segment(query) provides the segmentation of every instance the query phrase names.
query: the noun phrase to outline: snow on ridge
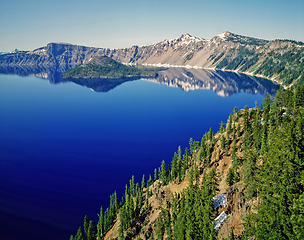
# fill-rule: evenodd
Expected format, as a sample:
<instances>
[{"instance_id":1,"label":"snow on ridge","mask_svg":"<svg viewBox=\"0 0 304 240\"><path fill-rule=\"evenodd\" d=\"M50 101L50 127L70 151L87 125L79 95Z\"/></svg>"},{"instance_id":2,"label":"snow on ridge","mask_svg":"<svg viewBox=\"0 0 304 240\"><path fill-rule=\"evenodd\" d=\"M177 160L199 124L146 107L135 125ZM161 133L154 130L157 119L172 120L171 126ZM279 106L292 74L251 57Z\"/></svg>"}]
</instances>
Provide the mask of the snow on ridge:
<instances>
[{"instance_id":1,"label":"snow on ridge","mask_svg":"<svg viewBox=\"0 0 304 240\"><path fill-rule=\"evenodd\" d=\"M140 47L150 46L154 46L160 44L165 44L169 45L172 44L183 45L187 45L191 43L205 42L206 40L203 38L191 36L190 34L186 33L187 34L182 34L180 37L172 39L166 39L162 41L154 43L147 44L145 45L141 45Z\"/></svg>"},{"instance_id":2,"label":"snow on ridge","mask_svg":"<svg viewBox=\"0 0 304 240\"><path fill-rule=\"evenodd\" d=\"M217 36L223 39L224 41L226 38L226 32L224 32L217 35Z\"/></svg>"}]
</instances>

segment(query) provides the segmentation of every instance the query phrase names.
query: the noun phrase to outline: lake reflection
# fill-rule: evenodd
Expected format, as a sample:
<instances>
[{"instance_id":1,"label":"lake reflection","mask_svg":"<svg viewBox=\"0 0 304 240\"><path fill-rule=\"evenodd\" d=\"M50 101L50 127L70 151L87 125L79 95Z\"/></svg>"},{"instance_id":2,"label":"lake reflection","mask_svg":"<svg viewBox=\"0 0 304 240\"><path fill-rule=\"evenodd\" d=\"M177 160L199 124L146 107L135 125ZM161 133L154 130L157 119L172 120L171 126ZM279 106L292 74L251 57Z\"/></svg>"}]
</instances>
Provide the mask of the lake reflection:
<instances>
[{"instance_id":1,"label":"lake reflection","mask_svg":"<svg viewBox=\"0 0 304 240\"><path fill-rule=\"evenodd\" d=\"M268 80L261 78L238 73L215 70L197 69L174 68L170 68L166 70L160 71L157 78L148 78L144 80L163 84L167 86L180 88L185 91L201 89L210 89L219 95L219 96L226 97L239 92L246 92L254 94L259 93L265 96L268 94L273 98L276 91L279 87ZM52 83L73 82L91 89L92 90L98 92L107 92L123 83L134 80L138 80L141 78L105 79L77 79L69 80L61 78L61 73L66 70L67 70L74 66L64 66L60 68L52 67L47 68L45 67L27 67L23 66L13 67L0 67L0 73L11 74L16 74L20 76L35 76L39 78L48 79Z\"/></svg>"},{"instance_id":2,"label":"lake reflection","mask_svg":"<svg viewBox=\"0 0 304 240\"><path fill-rule=\"evenodd\" d=\"M14 69L15 73L23 76L0 74L0 135L0 236L5 236L9 239L68 239L70 234L76 234L78 227L82 225L85 213L95 222L101 205L108 207L110 195L116 190L120 198L126 185L133 174L137 182L141 181L142 174L153 176L154 168L159 167L163 158L168 164L172 159L173 154L180 144L183 150L188 146L189 137L199 141L203 134L211 128L217 132L221 120L225 122L234 107L242 108L245 104L253 108L256 102L260 105L266 92L273 95L278 87L270 83L248 77L227 73L211 71L175 69L169 69L160 73L158 78L125 82L114 86L86 86L93 89L107 92L99 95L77 84L51 84L39 78L47 78L53 83L61 82L60 74L52 69L41 69L33 71ZM2 68L2 72L9 73Z\"/></svg>"}]
</instances>

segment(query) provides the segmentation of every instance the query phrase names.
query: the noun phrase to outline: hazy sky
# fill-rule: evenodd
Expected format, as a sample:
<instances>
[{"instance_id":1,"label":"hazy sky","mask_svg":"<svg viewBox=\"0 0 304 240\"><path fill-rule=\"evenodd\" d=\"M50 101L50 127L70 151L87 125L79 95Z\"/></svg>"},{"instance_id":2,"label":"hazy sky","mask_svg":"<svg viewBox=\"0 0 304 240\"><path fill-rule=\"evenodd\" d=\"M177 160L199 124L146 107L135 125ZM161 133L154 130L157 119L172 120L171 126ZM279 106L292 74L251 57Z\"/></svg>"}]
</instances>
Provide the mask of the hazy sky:
<instances>
[{"instance_id":1,"label":"hazy sky","mask_svg":"<svg viewBox=\"0 0 304 240\"><path fill-rule=\"evenodd\" d=\"M0 0L0 51L11 51L16 48L20 50L31 50L45 45L50 42L66 42L81 45L112 48L129 47L133 45L142 45L178 37L185 32L195 36L209 39L222 32L228 31L242 35L266 39L292 39L304 42L304 0L207 0L189 0L185 1L175 0L56 0Z\"/></svg>"}]
</instances>

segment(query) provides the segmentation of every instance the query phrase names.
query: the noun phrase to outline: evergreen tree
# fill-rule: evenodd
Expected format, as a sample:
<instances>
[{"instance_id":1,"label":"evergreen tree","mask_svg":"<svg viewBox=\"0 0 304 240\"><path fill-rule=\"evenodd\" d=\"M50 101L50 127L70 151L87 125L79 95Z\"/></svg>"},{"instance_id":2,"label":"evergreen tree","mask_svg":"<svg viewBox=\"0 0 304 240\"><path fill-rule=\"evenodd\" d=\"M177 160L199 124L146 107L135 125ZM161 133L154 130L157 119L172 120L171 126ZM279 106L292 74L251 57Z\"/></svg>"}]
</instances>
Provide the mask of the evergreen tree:
<instances>
[{"instance_id":1,"label":"evergreen tree","mask_svg":"<svg viewBox=\"0 0 304 240\"><path fill-rule=\"evenodd\" d=\"M149 179L147 183L147 187L151 186L152 184L153 186L153 181L150 173L149 175Z\"/></svg>"},{"instance_id":2,"label":"evergreen tree","mask_svg":"<svg viewBox=\"0 0 304 240\"><path fill-rule=\"evenodd\" d=\"M227 174L226 181L226 182L228 186L232 186L234 184L235 178L235 176L236 178L235 173L233 168L230 168Z\"/></svg>"},{"instance_id":3,"label":"evergreen tree","mask_svg":"<svg viewBox=\"0 0 304 240\"><path fill-rule=\"evenodd\" d=\"M237 121L238 120L237 117L238 110L236 106L235 106L233 110L233 114L235 118L234 117L234 121Z\"/></svg>"},{"instance_id":4,"label":"evergreen tree","mask_svg":"<svg viewBox=\"0 0 304 240\"><path fill-rule=\"evenodd\" d=\"M96 238L96 227L93 221L91 220L89 223L88 232L87 230L86 239L89 240L95 240Z\"/></svg>"},{"instance_id":5,"label":"evergreen tree","mask_svg":"<svg viewBox=\"0 0 304 240\"><path fill-rule=\"evenodd\" d=\"M142 178L141 187L142 189L146 187L146 181L145 176L144 174Z\"/></svg>"},{"instance_id":6,"label":"evergreen tree","mask_svg":"<svg viewBox=\"0 0 304 240\"><path fill-rule=\"evenodd\" d=\"M233 141L236 140L236 133L235 122L233 122L233 127L232 131L233 135Z\"/></svg>"},{"instance_id":7,"label":"evergreen tree","mask_svg":"<svg viewBox=\"0 0 304 240\"><path fill-rule=\"evenodd\" d=\"M135 196L135 184L134 175L132 175L132 177L130 181L130 194L133 196Z\"/></svg>"},{"instance_id":8,"label":"evergreen tree","mask_svg":"<svg viewBox=\"0 0 304 240\"><path fill-rule=\"evenodd\" d=\"M208 140L212 141L213 136L213 132L211 126L208 133Z\"/></svg>"},{"instance_id":9,"label":"evergreen tree","mask_svg":"<svg viewBox=\"0 0 304 240\"><path fill-rule=\"evenodd\" d=\"M178 162L178 158L177 153L174 153L174 157L172 158L171 167L171 179L172 181L175 180L178 174L178 165L177 167Z\"/></svg>"},{"instance_id":10,"label":"evergreen tree","mask_svg":"<svg viewBox=\"0 0 304 240\"><path fill-rule=\"evenodd\" d=\"M189 162L188 155L188 150L186 147L185 150L183 157L183 163L181 177L182 175L182 180L183 180L186 173L186 171L188 168L188 160Z\"/></svg>"},{"instance_id":11,"label":"evergreen tree","mask_svg":"<svg viewBox=\"0 0 304 240\"><path fill-rule=\"evenodd\" d=\"M262 104L264 109L263 112L263 123L261 135L261 141L262 139L261 147L261 151L262 153L267 151L267 149L268 143L267 145L268 135L269 118L270 106L271 100L269 95L267 93L267 98L264 99Z\"/></svg>"},{"instance_id":12,"label":"evergreen tree","mask_svg":"<svg viewBox=\"0 0 304 240\"><path fill-rule=\"evenodd\" d=\"M97 214L99 218L99 220L97 226L97 235L101 240L101 236L103 236L104 232L104 226L103 217L104 219L103 212L103 207L101 206L100 210L100 214Z\"/></svg>"},{"instance_id":13,"label":"evergreen tree","mask_svg":"<svg viewBox=\"0 0 304 240\"><path fill-rule=\"evenodd\" d=\"M226 130L228 136L231 132L232 123L233 119L233 115L231 113L230 116L229 116L227 125Z\"/></svg>"},{"instance_id":14,"label":"evergreen tree","mask_svg":"<svg viewBox=\"0 0 304 240\"><path fill-rule=\"evenodd\" d=\"M174 229L174 234L173 232L174 239L181 240L185 240L186 224L185 219L184 215L185 216L183 211L184 209L182 208L177 215L177 220Z\"/></svg>"},{"instance_id":15,"label":"evergreen tree","mask_svg":"<svg viewBox=\"0 0 304 240\"><path fill-rule=\"evenodd\" d=\"M226 140L224 135L223 133L221 140L221 149L224 150L225 150L226 144Z\"/></svg>"},{"instance_id":16,"label":"evergreen tree","mask_svg":"<svg viewBox=\"0 0 304 240\"><path fill-rule=\"evenodd\" d=\"M190 154L192 157L194 149L193 146L193 140L191 137L189 140L189 144Z\"/></svg>"},{"instance_id":17,"label":"evergreen tree","mask_svg":"<svg viewBox=\"0 0 304 240\"><path fill-rule=\"evenodd\" d=\"M162 219L162 216L159 216L158 220L156 221L155 228L156 228L155 231L157 235L157 239L162 240L163 240L163 236L165 231L165 227Z\"/></svg>"},{"instance_id":18,"label":"evergreen tree","mask_svg":"<svg viewBox=\"0 0 304 240\"><path fill-rule=\"evenodd\" d=\"M81 227L80 226L75 237L75 240L84 240L84 237L83 232Z\"/></svg>"},{"instance_id":19,"label":"evergreen tree","mask_svg":"<svg viewBox=\"0 0 304 240\"><path fill-rule=\"evenodd\" d=\"M163 160L161 165L161 169L160 178L162 181L162 185L166 185L167 181L167 171L165 161Z\"/></svg>"},{"instance_id":20,"label":"evergreen tree","mask_svg":"<svg viewBox=\"0 0 304 240\"><path fill-rule=\"evenodd\" d=\"M89 227L89 221L90 221L87 215L85 215L84 220L84 235L87 236Z\"/></svg>"},{"instance_id":21,"label":"evergreen tree","mask_svg":"<svg viewBox=\"0 0 304 240\"><path fill-rule=\"evenodd\" d=\"M302 106L303 108L304 104L304 85L297 84L296 88L294 92L294 99L295 107L299 107Z\"/></svg>"},{"instance_id":22,"label":"evergreen tree","mask_svg":"<svg viewBox=\"0 0 304 240\"><path fill-rule=\"evenodd\" d=\"M293 232L294 232L297 239L304 239L304 197L304 193L302 193L298 199L294 199L293 204L291 208L292 214L290 219L293 226Z\"/></svg>"},{"instance_id":23,"label":"evergreen tree","mask_svg":"<svg viewBox=\"0 0 304 240\"><path fill-rule=\"evenodd\" d=\"M299 194L303 192L303 186L300 181L300 169L295 161L296 151L294 147L295 139L294 135L295 127L294 128L295 122L291 122L285 126L287 127L276 129L273 134L270 140L268 151L263 154L263 164L254 179L256 185L258 190L258 197L262 200L257 209L257 214L249 214L246 220L245 228L248 235L253 235L259 239L293 239L295 235L291 219L292 212L291 209L294 199L298 198Z\"/></svg>"},{"instance_id":24,"label":"evergreen tree","mask_svg":"<svg viewBox=\"0 0 304 240\"><path fill-rule=\"evenodd\" d=\"M220 128L220 133L223 133L225 128L224 129L224 125L223 121L221 121Z\"/></svg>"},{"instance_id":25,"label":"evergreen tree","mask_svg":"<svg viewBox=\"0 0 304 240\"><path fill-rule=\"evenodd\" d=\"M245 104L243 116L243 120L244 132L248 131L249 129L249 119L248 106L246 105Z\"/></svg>"},{"instance_id":26,"label":"evergreen tree","mask_svg":"<svg viewBox=\"0 0 304 240\"><path fill-rule=\"evenodd\" d=\"M234 236L233 227L231 227L231 230L229 240L234 240L235 239Z\"/></svg>"},{"instance_id":27,"label":"evergreen tree","mask_svg":"<svg viewBox=\"0 0 304 240\"><path fill-rule=\"evenodd\" d=\"M237 137L240 137L241 135L241 131L240 124L238 124L237 127Z\"/></svg>"},{"instance_id":28,"label":"evergreen tree","mask_svg":"<svg viewBox=\"0 0 304 240\"><path fill-rule=\"evenodd\" d=\"M177 167L176 165L177 171L177 177L180 177L182 169L183 161L182 162L181 152L181 148L179 145L177 153L177 165L176 163Z\"/></svg>"},{"instance_id":29,"label":"evergreen tree","mask_svg":"<svg viewBox=\"0 0 304 240\"><path fill-rule=\"evenodd\" d=\"M255 113L255 115L253 125L253 135L254 145L256 150L259 150L261 145L261 136L260 134L261 130L260 113L260 109L258 109Z\"/></svg>"},{"instance_id":30,"label":"evergreen tree","mask_svg":"<svg viewBox=\"0 0 304 240\"><path fill-rule=\"evenodd\" d=\"M206 164L208 167L211 161L211 157L210 148L209 144L207 144L207 152L206 156L207 154Z\"/></svg>"},{"instance_id":31,"label":"evergreen tree","mask_svg":"<svg viewBox=\"0 0 304 240\"><path fill-rule=\"evenodd\" d=\"M154 180L155 182L158 178L157 177L157 169L155 167L154 174Z\"/></svg>"}]
</instances>

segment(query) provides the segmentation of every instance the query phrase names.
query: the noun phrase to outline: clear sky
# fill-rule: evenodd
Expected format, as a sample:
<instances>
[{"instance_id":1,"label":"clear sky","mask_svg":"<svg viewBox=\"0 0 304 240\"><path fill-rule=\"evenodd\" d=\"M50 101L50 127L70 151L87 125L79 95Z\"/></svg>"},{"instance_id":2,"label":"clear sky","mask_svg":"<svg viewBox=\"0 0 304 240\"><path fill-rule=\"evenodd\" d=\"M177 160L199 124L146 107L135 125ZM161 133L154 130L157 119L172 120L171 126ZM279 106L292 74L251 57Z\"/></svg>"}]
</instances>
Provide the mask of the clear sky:
<instances>
[{"instance_id":1,"label":"clear sky","mask_svg":"<svg viewBox=\"0 0 304 240\"><path fill-rule=\"evenodd\" d=\"M291 39L304 42L304 0L190 0L185 1L175 0L50 0L0 0L0 51L11 51L17 48L21 50L31 50L44 46L50 42L64 42L81 45L89 46L113 48L129 47L133 45L142 45L178 37L185 32L195 36L209 39L222 32L227 31L242 35L272 40L277 39Z\"/></svg>"}]
</instances>

